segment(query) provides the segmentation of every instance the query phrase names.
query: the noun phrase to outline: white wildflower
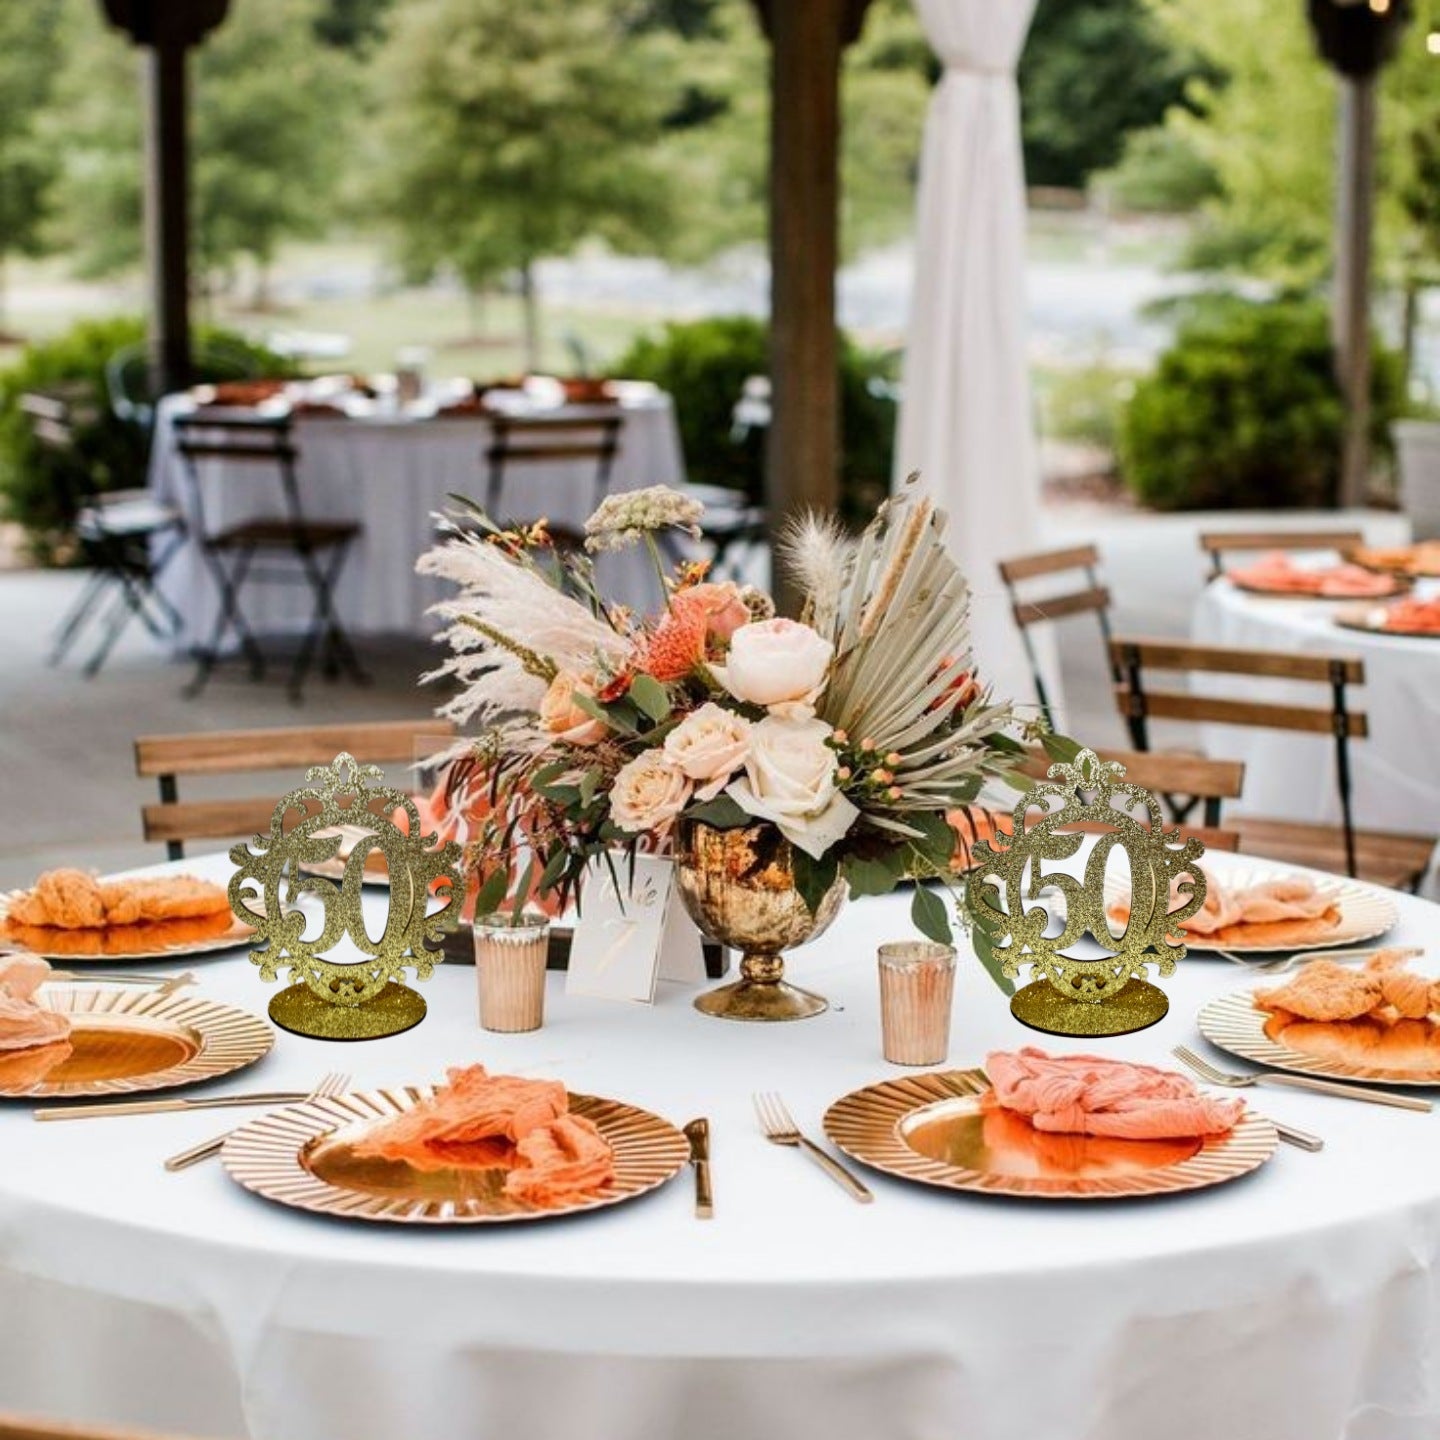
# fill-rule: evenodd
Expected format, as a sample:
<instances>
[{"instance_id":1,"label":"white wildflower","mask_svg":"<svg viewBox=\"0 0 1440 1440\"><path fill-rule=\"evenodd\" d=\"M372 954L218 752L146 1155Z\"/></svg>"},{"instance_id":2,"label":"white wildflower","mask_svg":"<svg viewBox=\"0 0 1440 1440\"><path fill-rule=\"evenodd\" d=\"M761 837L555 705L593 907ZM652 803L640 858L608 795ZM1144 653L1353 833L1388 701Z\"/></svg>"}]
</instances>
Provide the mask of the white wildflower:
<instances>
[{"instance_id":1,"label":"white wildflower","mask_svg":"<svg viewBox=\"0 0 1440 1440\"><path fill-rule=\"evenodd\" d=\"M609 495L586 522L586 548L591 551L618 550L636 542L647 534L670 528L681 529L697 539L700 534L699 523L704 507L697 501L663 485Z\"/></svg>"}]
</instances>

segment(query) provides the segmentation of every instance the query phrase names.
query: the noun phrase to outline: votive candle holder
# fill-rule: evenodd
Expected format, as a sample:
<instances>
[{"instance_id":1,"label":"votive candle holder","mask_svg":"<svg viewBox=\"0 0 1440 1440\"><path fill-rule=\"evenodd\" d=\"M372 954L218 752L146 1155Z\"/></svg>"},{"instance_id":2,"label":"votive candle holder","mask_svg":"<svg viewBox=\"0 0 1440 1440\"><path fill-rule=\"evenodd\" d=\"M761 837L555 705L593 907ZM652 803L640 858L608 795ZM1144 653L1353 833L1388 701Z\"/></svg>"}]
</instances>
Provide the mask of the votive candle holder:
<instances>
[{"instance_id":1,"label":"votive candle holder","mask_svg":"<svg viewBox=\"0 0 1440 1440\"><path fill-rule=\"evenodd\" d=\"M537 1030L543 1025L549 943L549 921L545 916L527 911L518 917L508 913L495 913L476 920L473 925L480 1025L484 1030L496 1032L520 1032Z\"/></svg>"},{"instance_id":2,"label":"votive candle holder","mask_svg":"<svg viewBox=\"0 0 1440 1440\"><path fill-rule=\"evenodd\" d=\"M894 1064L918 1066L942 1063L948 1054L956 956L954 947L927 941L907 941L882 944L878 951L883 1052L886 1060Z\"/></svg>"}]
</instances>

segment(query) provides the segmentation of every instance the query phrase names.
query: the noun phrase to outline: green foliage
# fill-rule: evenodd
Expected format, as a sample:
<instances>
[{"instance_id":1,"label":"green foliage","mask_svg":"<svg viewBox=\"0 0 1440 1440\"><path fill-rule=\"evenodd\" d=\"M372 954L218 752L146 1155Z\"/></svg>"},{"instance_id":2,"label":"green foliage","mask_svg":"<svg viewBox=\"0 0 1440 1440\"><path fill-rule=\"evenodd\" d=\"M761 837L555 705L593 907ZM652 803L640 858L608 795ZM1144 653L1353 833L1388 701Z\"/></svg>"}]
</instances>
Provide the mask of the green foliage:
<instances>
[{"instance_id":1,"label":"green foliage","mask_svg":"<svg viewBox=\"0 0 1440 1440\"><path fill-rule=\"evenodd\" d=\"M1119 165L1099 178L1112 200L1120 209L1134 213L1178 214L1191 212L1219 193L1219 184L1213 169L1197 152L1192 141L1172 128L1154 126L1127 135Z\"/></svg>"},{"instance_id":2,"label":"green foliage","mask_svg":"<svg viewBox=\"0 0 1440 1440\"><path fill-rule=\"evenodd\" d=\"M375 202L397 232L406 269L420 275L451 264L475 291L546 256L567 254L585 238L600 237L619 248L655 250L672 226L673 197L668 175L654 154L664 120L680 92L663 37L627 31L622 0L534 0L518 9L506 0L411 0L393 11L389 38L376 63L384 159L377 171Z\"/></svg>"},{"instance_id":3,"label":"green foliage","mask_svg":"<svg viewBox=\"0 0 1440 1440\"><path fill-rule=\"evenodd\" d=\"M42 107L48 99L59 54L57 17L53 6L44 4L0 4L0 266L9 255L38 253L42 247L42 223L55 167L54 152L45 144L36 124Z\"/></svg>"},{"instance_id":4,"label":"green foliage","mask_svg":"<svg viewBox=\"0 0 1440 1440\"><path fill-rule=\"evenodd\" d=\"M1088 444L1109 450L1116 447L1122 409L1133 388L1134 378L1132 373L1101 360L1086 365L1043 372L1037 377L1037 395L1043 434L1054 439Z\"/></svg>"},{"instance_id":5,"label":"green foliage","mask_svg":"<svg viewBox=\"0 0 1440 1440\"><path fill-rule=\"evenodd\" d=\"M1343 411L1324 306L1308 299L1253 302L1233 297L1214 297L1194 305L1153 375L1139 382L1123 416L1119 455L1124 478L1141 500L1160 509L1255 508L1328 505L1335 499L1342 446ZM1375 367L1375 440L1381 446L1402 399L1396 357L1380 352Z\"/></svg>"},{"instance_id":6,"label":"green foliage","mask_svg":"<svg viewBox=\"0 0 1440 1440\"><path fill-rule=\"evenodd\" d=\"M735 316L666 325L658 335L642 336L611 366L614 374L652 380L674 397L688 477L692 482L741 490L757 501L763 497L763 442L755 432L743 444L731 441L732 412L747 377L769 374L767 327L759 320ZM889 359L859 349L841 337L842 511L850 519L868 518L888 490L893 455L894 401L870 392L870 381L888 378Z\"/></svg>"},{"instance_id":7,"label":"green foliage","mask_svg":"<svg viewBox=\"0 0 1440 1440\"><path fill-rule=\"evenodd\" d=\"M1198 67L1189 47L1171 42L1149 13L1144 0L1039 0L1019 69L1027 180L1034 185L1083 187L1091 173L1117 164L1127 132L1157 124L1169 108L1183 103L1186 85Z\"/></svg>"},{"instance_id":8,"label":"green foliage","mask_svg":"<svg viewBox=\"0 0 1440 1440\"><path fill-rule=\"evenodd\" d=\"M48 564L63 556L67 529L73 517L68 499L78 491L90 488L105 490L140 487L145 483L144 437L111 414L105 386L104 367L114 352L144 339L144 324L134 317L82 322L59 336L27 346L17 363L0 373L0 517L24 526L33 555ZM18 400L25 392L80 381L89 384L99 420L80 435L77 460L70 464L35 446L27 418L20 412ZM219 340L254 359L258 371L273 375L288 373L288 362L228 331L201 331L196 341Z\"/></svg>"},{"instance_id":9,"label":"green foliage","mask_svg":"<svg viewBox=\"0 0 1440 1440\"><path fill-rule=\"evenodd\" d=\"M1172 109L1165 119L1167 129L1185 141L1216 178L1217 193L1202 209L1206 223L1188 257L1190 264L1244 271L1291 285L1310 285L1327 273L1331 259L1335 186L1336 82L1316 52L1302 5L1271 5L1265 0L1149 0L1171 43L1194 50L1212 69L1193 78L1186 92L1190 110ZM1440 202L1423 178L1424 137L1440 134L1440 89L1435 58L1426 53L1424 25L1416 23L1402 37L1397 57L1381 76L1375 245L1377 273L1392 278L1405 271L1428 246L1433 263L1437 235L1407 209L1406 194L1421 194L1431 214L1440 212Z\"/></svg>"},{"instance_id":10,"label":"green foliage","mask_svg":"<svg viewBox=\"0 0 1440 1440\"><path fill-rule=\"evenodd\" d=\"M199 51L193 63L192 202L196 268L213 277L248 255L263 269L284 237L322 234L329 217L326 209L345 150L347 116L352 113L359 73L350 54L315 39L326 8L322 0L244 0ZM107 274L133 264L140 258L143 137L136 54L124 36L102 24L92 0L66 0L62 65L47 126L66 159L58 191L62 241L73 250L84 274Z\"/></svg>"}]
</instances>

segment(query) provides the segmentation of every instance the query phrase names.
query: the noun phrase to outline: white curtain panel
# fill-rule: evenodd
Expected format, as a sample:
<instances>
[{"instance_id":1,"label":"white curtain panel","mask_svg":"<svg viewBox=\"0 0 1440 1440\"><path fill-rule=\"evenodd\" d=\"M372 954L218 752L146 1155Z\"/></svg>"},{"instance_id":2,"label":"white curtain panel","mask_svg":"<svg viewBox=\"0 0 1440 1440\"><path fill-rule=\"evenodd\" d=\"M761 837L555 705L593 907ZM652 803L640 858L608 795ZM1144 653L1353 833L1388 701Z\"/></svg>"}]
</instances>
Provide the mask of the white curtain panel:
<instances>
[{"instance_id":1,"label":"white curtain panel","mask_svg":"<svg viewBox=\"0 0 1440 1440\"><path fill-rule=\"evenodd\" d=\"M924 135L918 201L916 260L896 452L896 485L917 469L927 489L951 515L951 544L974 589L975 652L982 673L998 694L1033 703L1034 683L995 568L998 560L1037 548L1039 472L1026 353L1024 280L1026 212L1016 69L1036 0L913 0L924 30L945 68L931 101ZM1052 646L1044 636L1041 650L1051 702L1061 706Z\"/></svg>"}]
</instances>

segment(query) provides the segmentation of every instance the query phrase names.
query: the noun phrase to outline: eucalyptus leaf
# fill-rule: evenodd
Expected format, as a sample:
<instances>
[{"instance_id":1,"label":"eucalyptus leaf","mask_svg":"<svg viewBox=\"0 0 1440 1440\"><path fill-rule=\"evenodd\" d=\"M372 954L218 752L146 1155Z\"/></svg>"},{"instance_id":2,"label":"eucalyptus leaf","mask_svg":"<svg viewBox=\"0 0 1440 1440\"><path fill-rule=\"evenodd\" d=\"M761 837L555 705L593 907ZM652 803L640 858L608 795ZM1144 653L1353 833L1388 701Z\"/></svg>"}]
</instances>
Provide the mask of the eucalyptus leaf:
<instances>
[{"instance_id":1,"label":"eucalyptus leaf","mask_svg":"<svg viewBox=\"0 0 1440 1440\"><path fill-rule=\"evenodd\" d=\"M476 896L474 914L480 916L492 914L498 910L504 901L508 887L508 873L503 867L492 872L481 885Z\"/></svg>"},{"instance_id":2,"label":"eucalyptus leaf","mask_svg":"<svg viewBox=\"0 0 1440 1440\"><path fill-rule=\"evenodd\" d=\"M793 850L793 865L796 887L812 915L816 913L838 874L838 862L832 854L827 854L817 859L798 849Z\"/></svg>"},{"instance_id":3,"label":"eucalyptus leaf","mask_svg":"<svg viewBox=\"0 0 1440 1440\"><path fill-rule=\"evenodd\" d=\"M971 931L972 945L981 964L997 987L1007 996L1014 996L1015 987L1012 981L1002 973L1002 959L996 950L989 933L977 919Z\"/></svg>"},{"instance_id":4,"label":"eucalyptus leaf","mask_svg":"<svg viewBox=\"0 0 1440 1440\"><path fill-rule=\"evenodd\" d=\"M730 796L721 794L711 800L689 807L685 812L686 818L697 820L718 829L730 829L741 828L754 822L754 817L740 807Z\"/></svg>"},{"instance_id":5,"label":"eucalyptus leaf","mask_svg":"<svg viewBox=\"0 0 1440 1440\"><path fill-rule=\"evenodd\" d=\"M911 909L912 921L922 934L934 942L948 945L953 943L953 934L945 904L936 894L922 886L917 886L913 894Z\"/></svg>"},{"instance_id":6,"label":"eucalyptus leaf","mask_svg":"<svg viewBox=\"0 0 1440 1440\"><path fill-rule=\"evenodd\" d=\"M671 712L670 699L663 685L648 674L640 673L633 678L629 691L629 697L642 714L654 721L664 720Z\"/></svg>"},{"instance_id":7,"label":"eucalyptus leaf","mask_svg":"<svg viewBox=\"0 0 1440 1440\"><path fill-rule=\"evenodd\" d=\"M1054 733L1045 733L1040 740L1046 753L1052 760L1067 763L1073 763L1084 747L1081 743L1069 737Z\"/></svg>"},{"instance_id":8,"label":"eucalyptus leaf","mask_svg":"<svg viewBox=\"0 0 1440 1440\"><path fill-rule=\"evenodd\" d=\"M853 898L871 895L883 895L891 892L904 874L905 854L902 849L896 849L876 858L847 857L842 867Z\"/></svg>"}]
</instances>

